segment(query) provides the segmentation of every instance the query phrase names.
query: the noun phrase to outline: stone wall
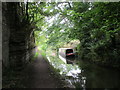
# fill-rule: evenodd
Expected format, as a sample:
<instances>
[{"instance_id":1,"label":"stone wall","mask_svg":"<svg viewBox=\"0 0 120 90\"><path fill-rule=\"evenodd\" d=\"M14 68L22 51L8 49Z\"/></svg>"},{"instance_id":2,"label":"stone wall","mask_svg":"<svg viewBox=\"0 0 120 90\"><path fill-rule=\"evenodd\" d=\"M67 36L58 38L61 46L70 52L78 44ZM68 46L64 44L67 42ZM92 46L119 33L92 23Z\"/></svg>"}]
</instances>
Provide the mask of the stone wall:
<instances>
[{"instance_id":1,"label":"stone wall","mask_svg":"<svg viewBox=\"0 0 120 90\"><path fill-rule=\"evenodd\" d=\"M7 14L5 14L7 10L8 9L4 6L6 6L6 3L5 3L1 5L3 6L1 7L5 7L3 8L2 9L2 56L3 66L5 67L9 66L9 36L10 30L8 30L9 28L8 24L6 19L7 19L5 15Z\"/></svg>"},{"instance_id":2,"label":"stone wall","mask_svg":"<svg viewBox=\"0 0 120 90\"><path fill-rule=\"evenodd\" d=\"M0 2L0 89L2 89L2 2Z\"/></svg>"},{"instance_id":3,"label":"stone wall","mask_svg":"<svg viewBox=\"0 0 120 90\"><path fill-rule=\"evenodd\" d=\"M25 64L25 63L29 62L30 56L31 56L31 52L34 47L34 43L33 28L31 24L27 23L24 23L23 25L23 20L20 18L22 14L20 13L23 13L19 11L21 11L21 8L17 5L19 5L19 1L17 4L16 2L8 3L4 2L3 4L2 2L2 15L3 21L2 19L3 41L3 66L6 67L10 67L15 69L23 67Z\"/></svg>"}]
</instances>

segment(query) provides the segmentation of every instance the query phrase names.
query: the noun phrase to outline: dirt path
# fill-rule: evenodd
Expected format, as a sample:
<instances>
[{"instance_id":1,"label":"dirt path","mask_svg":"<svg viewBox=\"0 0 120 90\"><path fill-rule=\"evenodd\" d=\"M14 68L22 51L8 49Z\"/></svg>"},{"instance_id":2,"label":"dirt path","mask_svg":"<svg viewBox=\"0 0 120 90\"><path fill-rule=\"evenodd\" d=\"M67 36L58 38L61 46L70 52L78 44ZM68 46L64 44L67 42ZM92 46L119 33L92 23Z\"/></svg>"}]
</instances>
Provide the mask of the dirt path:
<instances>
[{"instance_id":1,"label":"dirt path","mask_svg":"<svg viewBox=\"0 0 120 90\"><path fill-rule=\"evenodd\" d=\"M61 88L61 87L58 80L57 81L55 77L54 79L54 77L51 73L49 68L49 64L45 61L41 55L39 54L37 58L30 64L29 64L25 70L26 76L27 76L24 81L26 87L31 88Z\"/></svg>"}]
</instances>

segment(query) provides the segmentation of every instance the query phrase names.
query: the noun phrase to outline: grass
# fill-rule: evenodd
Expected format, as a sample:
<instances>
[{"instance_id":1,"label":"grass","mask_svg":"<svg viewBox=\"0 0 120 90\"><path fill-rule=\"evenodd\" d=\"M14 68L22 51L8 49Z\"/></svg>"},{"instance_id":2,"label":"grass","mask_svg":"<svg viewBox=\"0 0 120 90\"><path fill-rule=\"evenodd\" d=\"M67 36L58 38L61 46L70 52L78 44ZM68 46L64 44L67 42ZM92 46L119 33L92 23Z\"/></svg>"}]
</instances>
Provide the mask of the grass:
<instances>
[{"instance_id":1,"label":"grass","mask_svg":"<svg viewBox=\"0 0 120 90\"><path fill-rule=\"evenodd\" d=\"M77 65L68 64L64 62L60 59L59 58L58 56L52 56L52 51L48 51L47 54L47 60L49 63L51 67L51 68L62 81L63 83L64 81L64 86L62 87L68 88L72 88L70 87L74 88L74 82L71 86L70 83L67 81L65 80L67 80L71 78L71 79L74 78L78 78L78 75L81 71Z\"/></svg>"}]
</instances>

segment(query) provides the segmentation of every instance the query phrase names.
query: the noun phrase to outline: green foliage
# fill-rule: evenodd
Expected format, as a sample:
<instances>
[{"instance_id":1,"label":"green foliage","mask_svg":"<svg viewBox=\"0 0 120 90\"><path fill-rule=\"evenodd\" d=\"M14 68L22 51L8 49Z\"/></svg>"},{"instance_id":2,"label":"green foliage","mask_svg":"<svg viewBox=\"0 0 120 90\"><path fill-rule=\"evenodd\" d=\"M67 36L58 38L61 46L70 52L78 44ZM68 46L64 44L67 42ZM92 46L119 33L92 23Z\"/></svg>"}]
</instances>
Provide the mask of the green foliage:
<instances>
[{"instance_id":1,"label":"green foliage","mask_svg":"<svg viewBox=\"0 0 120 90\"><path fill-rule=\"evenodd\" d=\"M52 55L54 52L52 50L48 49L47 54L48 62L49 62L52 67L53 65L54 70L55 68L57 72L62 76L64 76L64 78L72 77L73 78L78 77L78 74L81 73L81 70L80 70L78 65L67 64L56 56L52 56ZM65 59L65 61L66 61L66 60ZM75 73L75 71L76 71L76 72Z\"/></svg>"},{"instance_id":2,"label":"green foliage","mask_svg":"<svg viewBox=\"0 0 120 90\"><path fill-rule=\"evenodd\" d=\"M46 44L47 40L45 36L44 33L39 32L41 31L36 31L34 32L35 34L35 39L36 45L40 47L42 50L46 50L47 46L47 42Z\"/></svg>"},{"instance_id":3,"label":"green foliage","mask_svg":"<svg viewBox=\"0 0 120 90\"><path fill-rule=\"evenodd\" d=\"M84 59L87 59L107 65L116 66L120 66L120 55L119 57L120 49L120 45L119 47L120 41L120 17L120 2L93 2L95 3L88 2L84 3L80 2L61 2L57 3L53 2L54 3L48 3L32 4L34 5L38 5L34 7L32 6L28 6L33 8L31 12L29 9L29 12L32 18L33 11L37 13L36 18L34 21L38 21L36 25L37 25L38 29L41 33L45 33L42 35L40 35L36 33L36 38L37 42L36 43L40 45L45 49L45 48L53 46L54 48L58 48L63 46L65 43L75 39L78 39L80 42L79 46L78 46L80 57Z\"/></svg>"},{"instance_id":4,"label":"green foliage","mask_svg":"<svg viewBox=\"0 0 120 90\"><path fill-rule=\"evenodd\" d=\"M120 47L118 45L119 41L117 39L116 35L120 34L120 32L119 34L120 28L118 26L120 22L120 19L118 19L119 15L120 5L120 3L114 3L108 2L110 3L92 3L92 7L91 10L87 10L87 11L82 13L83 15L81 21L83 22L77 23L75 21L75 26L78 26L79 31L76 33L80 33L80 37L79 37L81 42L80 46L80 50L79 52L83 55L80 57L87 59L92 60L96 62L98 61L103 64L106 64L110 66L109 64L111 64L116 66L116 62L119 67L120 63L119 58L120 60L120 58L118 54L119 52Z\"/></svg>"}]
</instances>

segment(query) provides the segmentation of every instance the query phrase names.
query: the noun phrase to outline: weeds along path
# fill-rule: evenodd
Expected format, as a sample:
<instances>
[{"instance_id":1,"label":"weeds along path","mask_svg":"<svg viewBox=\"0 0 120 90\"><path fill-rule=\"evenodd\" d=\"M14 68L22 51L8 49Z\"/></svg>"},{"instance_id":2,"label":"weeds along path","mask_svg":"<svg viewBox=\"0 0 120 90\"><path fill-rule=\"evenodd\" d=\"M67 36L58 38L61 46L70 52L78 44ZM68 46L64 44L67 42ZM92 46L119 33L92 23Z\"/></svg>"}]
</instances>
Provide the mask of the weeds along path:
<instances>
[{"instance_id":1,"label":"weeds along path","mask_svg":"<svg viewBox=\"0 0 120 90\"><path fill-rule=\"evenodd\" d=\"M25 80L24 81L24 82L26 86L26 87L31 88L60 88L61 87L58 80L55 79L57 78L53 78L55 77L51 74L50 70L49 65L46 61L46 60L43 59L42 55L40 55L40 52L38 56L34 61L33 60L31 64L29 64L25 70L25 75L27 76ZM37 47L36 49L38 50Z\"/></svg>"}]
</instances>

